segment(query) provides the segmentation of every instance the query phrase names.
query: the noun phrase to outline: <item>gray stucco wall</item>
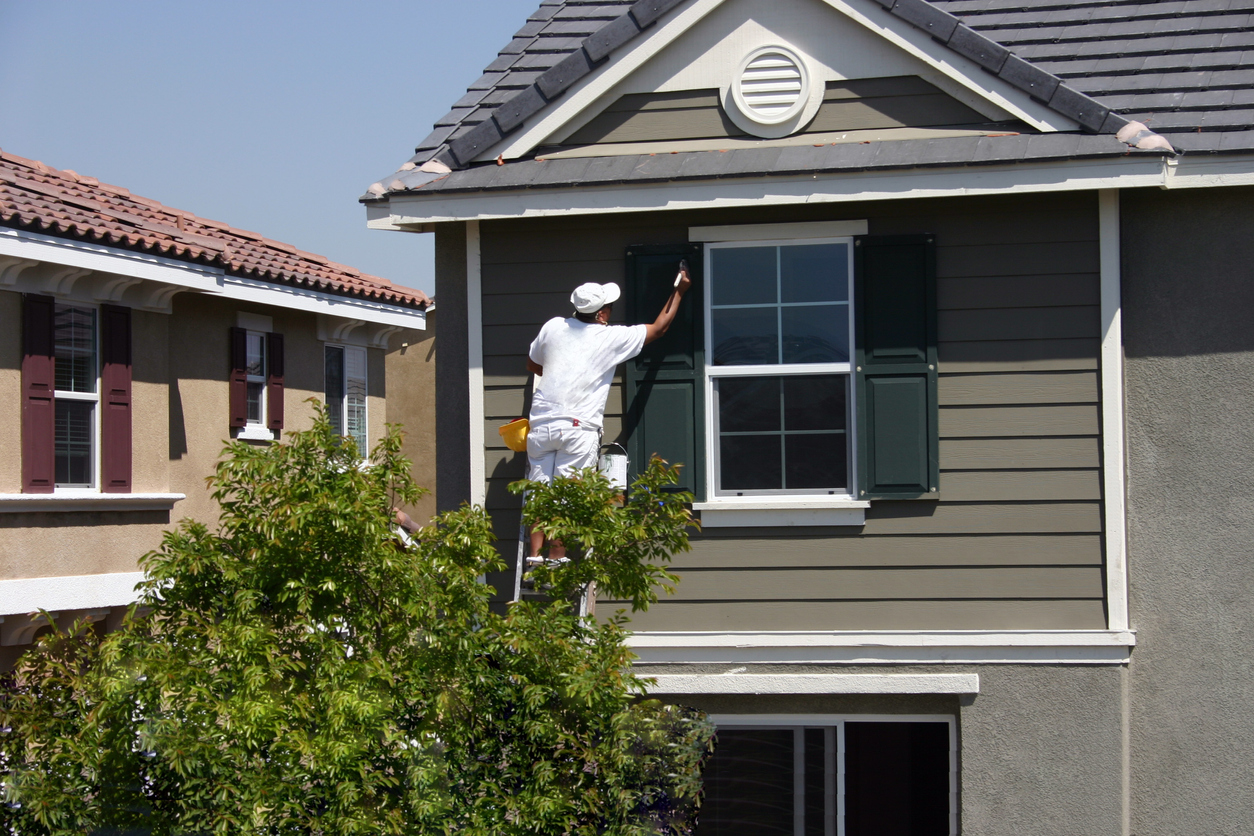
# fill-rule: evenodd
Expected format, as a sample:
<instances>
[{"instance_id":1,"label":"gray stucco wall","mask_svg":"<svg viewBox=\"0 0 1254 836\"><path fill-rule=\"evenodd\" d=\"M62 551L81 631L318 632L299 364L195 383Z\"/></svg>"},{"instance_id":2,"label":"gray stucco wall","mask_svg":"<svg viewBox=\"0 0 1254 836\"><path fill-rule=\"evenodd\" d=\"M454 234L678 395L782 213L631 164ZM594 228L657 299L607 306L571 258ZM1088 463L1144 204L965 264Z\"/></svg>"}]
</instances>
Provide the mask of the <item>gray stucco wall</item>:
<instances>
[{"instance_id":1,"label":"gray stucco wall","mask_svg":"<svg viewBox=\"0 0 1254 836\"><path fill-rule=\"evenodd\" d=\"M960 832L966 836L1113 836L1122 832L1121 746L1121 688L1126 669L1118 666L978 665L863 667L840 667L837 673L977 673L980 678L980 693L974 697L837 695L793 697L733 696L666 696L667 701L694 706L710 713L815 714L940 714L957 715L960 753ZM700 667L648 667L640 673L693 672ZM823 667L789 666L785 673L823 672ZM754 666L752 673L770 672L769 666Z\"/></svg>"},{"instance_id":2,"label":"gray stucco wall","mask_svg":"<svg viewBox=\"0 0 1254 836\"><path fill-rule=\"evenodd\" d=\"M1128 446L1129 563L1132 616L1139 640L1130 669L1133 832L1139 836L1188 833L1231 834L1251 832L1254 785L1248 774L1253 749L1254 635L1254 430L1254 189L1127 192L1122 199L1124 312Z\"/></svg>"}]
</instances>

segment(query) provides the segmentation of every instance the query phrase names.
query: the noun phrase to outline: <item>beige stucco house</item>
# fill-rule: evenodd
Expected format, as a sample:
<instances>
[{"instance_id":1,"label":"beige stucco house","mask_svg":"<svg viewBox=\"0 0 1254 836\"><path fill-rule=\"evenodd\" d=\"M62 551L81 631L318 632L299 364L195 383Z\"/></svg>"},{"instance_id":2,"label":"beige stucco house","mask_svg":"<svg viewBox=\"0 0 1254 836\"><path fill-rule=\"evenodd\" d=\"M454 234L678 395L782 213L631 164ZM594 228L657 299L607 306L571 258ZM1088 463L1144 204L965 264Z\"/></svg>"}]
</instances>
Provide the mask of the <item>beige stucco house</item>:
<instances>
[{"instance_id":1,"label":"beige stucco house","mask_svg":"<svg viewBox=\"0 0 1254 836\"><path fill-rule=\"evenodd\" d=\"M6 667L49 623L36 611L45 610L60 624L84 617L107 625L120 619L138 578L137 560L183 517L213 523L218 512L204 484L227 440L238 437L264 445L311 424L311 397L325 402L340 430L366 448L379 441L388 422L406 425L408 450L420 482L434 487L434 348L428 296L262 236L168 207L92 179L0 151L0 434L5 452L0 458L0 664ZM430 515L435 503L428 508L409 509L420 519Z\"/></svg>"}]
</instances>

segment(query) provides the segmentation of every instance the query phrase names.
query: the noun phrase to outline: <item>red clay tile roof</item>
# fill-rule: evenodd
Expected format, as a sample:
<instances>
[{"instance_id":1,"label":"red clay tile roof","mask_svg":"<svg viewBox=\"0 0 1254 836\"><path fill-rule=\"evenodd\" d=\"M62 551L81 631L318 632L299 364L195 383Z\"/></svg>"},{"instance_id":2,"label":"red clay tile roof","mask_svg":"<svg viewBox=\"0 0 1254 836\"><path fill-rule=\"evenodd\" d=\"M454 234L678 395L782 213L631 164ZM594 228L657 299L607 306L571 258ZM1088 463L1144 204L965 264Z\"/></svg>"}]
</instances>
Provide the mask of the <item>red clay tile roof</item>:
<instances>
[{"instance_id":1,"label":"red clay tile roof","mask_svg":"<svg viewBox=\"0 0 1254 836\"><path fill-rule=\"evenodd\" d=\"M432 301L421 291L404 287L260 235L178 210L69 170L60 170L0 150L0 225L61 237L81 239L219 268L232 275L413 308L426 308Z\"/></svg>"}]
</instances>

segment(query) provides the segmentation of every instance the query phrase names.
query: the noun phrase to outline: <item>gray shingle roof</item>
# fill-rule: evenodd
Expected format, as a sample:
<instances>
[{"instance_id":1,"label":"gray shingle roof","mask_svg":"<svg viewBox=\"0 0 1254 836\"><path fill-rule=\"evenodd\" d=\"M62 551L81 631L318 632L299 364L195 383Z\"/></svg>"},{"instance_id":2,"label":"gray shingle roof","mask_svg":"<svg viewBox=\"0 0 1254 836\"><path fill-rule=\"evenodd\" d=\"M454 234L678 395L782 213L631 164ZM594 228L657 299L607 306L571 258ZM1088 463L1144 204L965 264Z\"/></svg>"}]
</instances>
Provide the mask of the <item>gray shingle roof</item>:
<instances>
[{"instance_id":1,"label":"gray shingle roof","mask_svg":"<svg viewBox=\"0 0 1254 836\"><path fill-rule=\"evenodd\" d=\"M887 12L907 21L1095 134L1111 135L1133 118L1168 137L1176 148L1191 151L1254 150L1254 0L1145 0L1071 3L1047 0L876 0ZM472 161L592 70L614 50L637 37L667 11L689 0L543 0L539 8L418 148L403 170L377 184L363 200L375 199L391 191L443 191L539 185L540 167L545 185L573 182L557 173L597 167L572 160L547 162L515 161L469 176ZM924 147L936 143L957 143L955 139L900 141L875 153L876 164L909 165L911 159L978 163L959 152ZM1018 158L1037 159L1039 150L1056 159L1059 147L1071 147L1070 156L1099 156L1128 149L1114 142L1045 142L1026 136L996 143L1001 148L1017 147ZM727 151L723 163L745 173L774 174L779 160L806 157L805 152L771 153L771 163L751 172L744 167L763 157L754 150ZM635 158L630 179L656 179L649 172L675 163ZM808 156L849 164L866 158L865 152L841 151ZM432 159L454 170L449 176L412 169ZM692 162L708 151L681 154L692 173L712 165ZM967 143L953 149L989 146Z\"/></svg>"}]
</instances>

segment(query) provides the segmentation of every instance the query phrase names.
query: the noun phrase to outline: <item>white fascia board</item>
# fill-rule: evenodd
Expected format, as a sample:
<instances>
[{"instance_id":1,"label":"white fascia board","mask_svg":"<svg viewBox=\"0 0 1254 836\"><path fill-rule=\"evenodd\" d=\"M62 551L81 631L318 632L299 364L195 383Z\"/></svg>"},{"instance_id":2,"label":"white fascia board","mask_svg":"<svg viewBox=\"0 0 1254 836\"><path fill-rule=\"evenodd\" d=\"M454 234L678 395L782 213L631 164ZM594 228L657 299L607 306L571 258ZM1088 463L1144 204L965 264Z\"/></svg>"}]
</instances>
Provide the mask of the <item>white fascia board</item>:
<instances>
[{"instance_id":1,"label":"white fascia board","mask_svg":"<svg viewBox=\"0 0 1254 836\"><path fill-rule=\"evenodd\" d=\"M135 278L226 298L358 320L368 323L425 331L425 312L381 303L226 275L222 269L80 241L11 229L0 229L0 255Z\"/></svg>"},{"instance_id":2,"label":"white fascia board","mask_svg":"<svg viewBox=\"0 0 1254 836\"><path fill-rule=\"evenodd\" d=\"M159 256L128 251L89 242L61 238L14 229L0 229L0 254L105 273L112 273L167 284L178 285L194 291L213 292L218 287L223 271L218 268L196 265Z\"/></svg>"},{"instance_id":3,"label":"white fascia board","mask_svg":"<svg viewBox=\"0 0 1254 836\"><path fill-rule=\"evenodd\" d=\"M144 572L128 572L91 575L0 580L0 615L27 614L41 609L53 613L74 610L94 609L128 605L139 599L134 587L144 579Z\"/></svg>"},{"instance_id":4,"label":"white fascia board","mask_svg":"<svg viewBox=\"0 0 1254 836\"><path fill-rule=\"evenodd\" d=\"M628 643L638 658L637 665L664 664L817 664L863 665L937 664L1044 664L1125 665L1136 642L1133 630L1060 630L1056 631L961 631L727 632L649 632L632 634Z\"/></svg>"},{"instance_id":5,"label":"white fascia board","mask_svg":"<svg viewBox=\"0 0 1254 836\"><path fill-rule=\"evenodd\" d=\"M960 196L1084 191L1114 188L1165 187L1167 166L1161 157L1126 156L1096 160L1051 162L927 169L914 168L880 172L836 172L827 174L549 189L529 189L503 193L480 192L418 197L395 195L390 198L391 224L397 228L409 228L437 222L686 210L778 205L797 205Z\"/></svg>"},{"instance_id":6,"label":"white fascia board","mask_svg":"<svg viewBox=\"0 0 1254 836\"><path fill-rule=\"evenodd\" d=\"M927 694L972 695L979 693L979 674L841 674L837 673L795 674L780 673L766 674L724 673L691 675L671 674L653 676L654 684L647 686L648 694L712 694L795 695L859 694L889 695L894 694Z\"/></svg>"},{"instance_id":7,"label":"white fascia board","mask_svg":"<svg viewBox=\"0 0 1254 836\"><path fill-rule=\"evenodd\" d=\"M1168 159L1163 186L1168 189L1243 186L1254 185L1254 154L1210 155L1186 156Z\"/></svg>"}]
</instances>

